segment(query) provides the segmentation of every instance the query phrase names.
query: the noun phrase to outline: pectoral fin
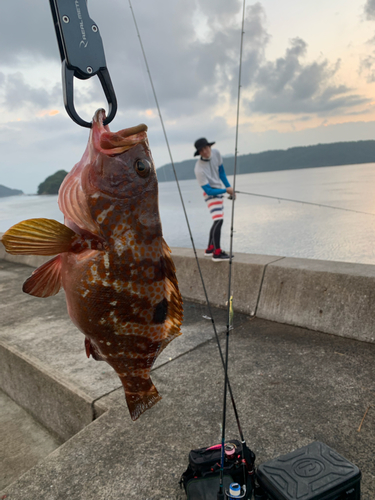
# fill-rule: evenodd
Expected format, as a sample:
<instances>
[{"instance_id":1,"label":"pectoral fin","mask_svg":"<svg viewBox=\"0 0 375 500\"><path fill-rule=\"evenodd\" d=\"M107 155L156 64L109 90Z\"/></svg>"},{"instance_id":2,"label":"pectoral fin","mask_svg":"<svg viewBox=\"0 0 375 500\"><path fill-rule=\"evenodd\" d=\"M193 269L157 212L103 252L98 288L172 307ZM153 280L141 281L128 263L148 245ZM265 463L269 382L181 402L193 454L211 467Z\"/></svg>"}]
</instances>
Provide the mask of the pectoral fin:
<instances>
[{"instance_id":1,"label":"pectoral fin","mask_svg":"<svg viewBox=\"0 0 375 500\"><path fill-rule=\"evenodd\" d=\"M69 251L73 245L80 237L76 233L66 226L52 219L39 218L37 219L31 219L23 221L15 225L5 232L1 239L7 252L13 254L40 255L55 255L60 253Z\"/></svg>"},{"instance_id":2,"label":"pectoral fin","mask_svg":"<svg viewBox=\"0 0 375 500\"><path fill-rule=\"evenodd\" d=\"M34 296L43 298L55 295L58 293L61 287L61 257L58 255L35 270L29 278L24 282L23 287L24 292Z\"/></svg>"}]
</instances>

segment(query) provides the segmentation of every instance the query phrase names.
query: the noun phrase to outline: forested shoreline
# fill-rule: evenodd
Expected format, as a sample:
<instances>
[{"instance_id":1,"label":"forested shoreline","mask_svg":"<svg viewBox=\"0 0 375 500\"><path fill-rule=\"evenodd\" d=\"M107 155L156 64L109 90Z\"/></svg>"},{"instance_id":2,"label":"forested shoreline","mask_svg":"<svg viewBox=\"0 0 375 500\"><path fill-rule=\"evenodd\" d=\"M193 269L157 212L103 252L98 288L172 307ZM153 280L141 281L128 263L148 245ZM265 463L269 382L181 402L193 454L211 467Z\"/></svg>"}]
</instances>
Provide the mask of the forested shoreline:
<instances>
[{"instance_id":1,"label":"forested shoreline","mask_svg":"<svg viewBox=\"0 0 375 500\"><path fill-rule=\"evenodd\" d=\"M239 155L237 159L237 173L241 174L282 170L298 169L331 166L368 163L375 162L375 140L342 142L290 148L286 150L270 150L258 153L254 153L243 155ZM197 158L175 163L176 172L179 180L194 179L194 168ZM159 182L175 180L171 163L157 169L158 178ZM223 158L223 162L227 175L233 174L234 168L234 156Z\"/></svg>"}]
</instances>

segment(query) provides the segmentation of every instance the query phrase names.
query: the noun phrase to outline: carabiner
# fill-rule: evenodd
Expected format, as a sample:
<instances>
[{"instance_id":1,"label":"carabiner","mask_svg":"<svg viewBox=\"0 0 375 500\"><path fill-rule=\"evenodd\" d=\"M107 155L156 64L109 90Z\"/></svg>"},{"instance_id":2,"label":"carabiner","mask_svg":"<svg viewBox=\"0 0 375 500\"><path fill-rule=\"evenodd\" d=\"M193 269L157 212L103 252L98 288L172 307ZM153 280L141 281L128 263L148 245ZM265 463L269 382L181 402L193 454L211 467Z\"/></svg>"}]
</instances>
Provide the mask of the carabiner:
<instances>
[{"instance_id":1,"label":"carabiner","mask_svg":"<svg viewBox=\"0 0 375 500\"><path fill-rule=\"evenodd\" d=\"M62 63L62 71L64 106L69 116L79 125L90 128L93 124L82 119L78 114L74 105L74 77L84 80L97 75L100 81L108 103L108 113L103 125L106 125L112 121L117 111L117 99L106 64L103 45L97 24L89 17L86 0L50 0L50 4Z\"/></svg>"}]
</instances>

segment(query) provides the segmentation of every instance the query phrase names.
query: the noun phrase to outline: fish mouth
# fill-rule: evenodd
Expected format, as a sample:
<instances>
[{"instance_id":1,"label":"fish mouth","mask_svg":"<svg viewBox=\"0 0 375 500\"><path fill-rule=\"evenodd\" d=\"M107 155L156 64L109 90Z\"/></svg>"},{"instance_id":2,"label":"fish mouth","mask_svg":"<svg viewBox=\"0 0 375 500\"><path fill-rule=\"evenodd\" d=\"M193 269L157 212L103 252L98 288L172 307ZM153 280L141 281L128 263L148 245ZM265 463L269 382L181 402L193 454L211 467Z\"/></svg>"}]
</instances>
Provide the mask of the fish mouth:
<instances>
[{"instance_id":1,"label":"fish mouth","mask_svg":"<svg viewBox=\"0 0 375 500\"><path fill-rule=\"evenodd\" d=\"M99 108L95 113L93 119L93 124L96 123L100 125L101 126L103 126L103 123L106 117L106 112L103 108Z\"/></svg>"},{"instance_id":2,"label":"fish mouth","mask_svg":"<svg viewBox=\"0 0 375 500\"><path fill-rule=\"evenodd\" d=\"M144 123L136 126L121 130L115 133L110 131L109 126L104 126L103 123L106 117L106 113L104 109L98 109L93 117L92 136L95 149L104 154L111 156L115 156L124 153L138 144L147 140L147 132L148 128Z\"/></svg>"}]
</instances>

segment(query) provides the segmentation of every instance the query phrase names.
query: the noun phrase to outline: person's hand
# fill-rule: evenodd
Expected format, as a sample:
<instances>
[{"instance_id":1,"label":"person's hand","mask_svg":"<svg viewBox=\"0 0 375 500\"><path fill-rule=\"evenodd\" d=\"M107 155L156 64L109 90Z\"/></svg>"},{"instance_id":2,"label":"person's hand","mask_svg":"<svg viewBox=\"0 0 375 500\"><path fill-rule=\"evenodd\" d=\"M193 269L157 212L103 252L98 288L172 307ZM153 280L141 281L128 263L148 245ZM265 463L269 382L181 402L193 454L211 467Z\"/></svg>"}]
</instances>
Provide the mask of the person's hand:
<instances>
[{"instance_id":1,"label":"person's hand","mask_svg":"<svg viewBox=\"0 0 375 500\"><path fill-rule=\"evenodd\" d=\"M226 191L230 196L230 198L232 198L236 199L236 194L235 194L233 189L232 187L228 187L227 189L226 187Z\"/></svg>"}]
</instances>

